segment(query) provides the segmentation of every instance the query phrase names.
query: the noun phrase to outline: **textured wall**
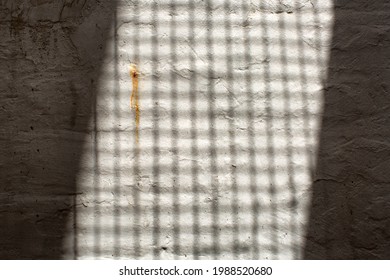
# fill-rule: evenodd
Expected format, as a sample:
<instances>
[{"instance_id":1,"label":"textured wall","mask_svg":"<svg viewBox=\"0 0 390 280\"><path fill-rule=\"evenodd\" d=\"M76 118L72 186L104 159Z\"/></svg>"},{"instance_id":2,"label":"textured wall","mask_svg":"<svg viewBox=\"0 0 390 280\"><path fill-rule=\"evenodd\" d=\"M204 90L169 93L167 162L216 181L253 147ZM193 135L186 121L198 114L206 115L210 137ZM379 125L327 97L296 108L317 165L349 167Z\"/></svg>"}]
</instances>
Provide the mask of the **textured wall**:
<instances>
[{"instance_id":1,"label":"textured wall","mask_svg":"<svg viewBox=\"0 0 390 280\"><path fill-rule=\"evenodd\" d=\"M387 98L380 97L387 93L388 32L386 11L390 8L384 1L346 3L342 1L296 0L240 1L131 0L109 1L85 0L3 1L0 7L0 78L1 107L0 148L0 217L4 226L0 227L0 257L5 258L115 258L209 259L381 258L388 257L389 197L386 193L389 172L386 167L388 148ZM131 107L131 94L139 103ZM138 99L134 94L138 80Z\"/></svg>"},{"instance_id":2,"label":"textured wall","mask_svg":"<svg viewBox=\"0 0 390 280\"><path fill-rule=\"evenodd\" d=\"M96 94L96 87L106 39L107 29L111 26L114 3L100 3L96 1L52 1L2 0L0 8L0 91L1 97L0 160L0 217L1 221L0 234L0 257L5 258L64 258L63 238L67 235L67 223L77 205L76 175L79 168L79 161L84 140L89 134L89 123Z\"/></svg>"},{"instance_id":3,"label":"textured wall","mask_svg":"<svg viewBox=\"0 0 390 280\"><path fill-rule=\"evenodd\" d=\"M107 257L170 258L301 258L311 183L322 102L322 81L326 72L326 61L332 21L332 7L330 2L315 5L309 1L293 2L266 1L260 4L237 1L123 1L119 4L99 82L95 124L96 129L86 143L77 185L83 193L77 197L82 205L77 214L77 237L80 257ZM138 129L135 110L129 106L133 87L131 64L135 64L139 72L138 91L140 116Z\"/></svg>"},{"instance_id":4,"label":"textured wall","mask_svg":"<svg viewBox=\"0 0 390 280\"><path fill-rule=\"evenodd\" d=\"M390 153L389 138L390 132L389 105L389 78L390 48L389 39L390 5L389 1L336 1L334 9L334 24L330 57L328 65L328 77L324 87L324 101L316 173L313 178L312 197L312 205L309 211L311 217L309 222L305 254L305 258L354 259L390 259L390 172L389 157Z\"/></svg>"}]
</instances>

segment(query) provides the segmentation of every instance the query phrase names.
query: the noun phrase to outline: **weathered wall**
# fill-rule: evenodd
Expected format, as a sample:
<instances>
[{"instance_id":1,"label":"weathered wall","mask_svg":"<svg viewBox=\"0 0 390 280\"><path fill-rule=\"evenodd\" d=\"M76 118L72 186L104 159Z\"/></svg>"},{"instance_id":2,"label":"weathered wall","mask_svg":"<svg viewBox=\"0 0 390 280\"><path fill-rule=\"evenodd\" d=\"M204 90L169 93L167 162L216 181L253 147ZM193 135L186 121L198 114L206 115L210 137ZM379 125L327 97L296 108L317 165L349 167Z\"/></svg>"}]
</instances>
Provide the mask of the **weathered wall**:
<instances>
[{"instance_id":1,"label":"weathered wall","mask_svg":"<svg viewBox=\"0 0 390 280\"><path fill-rule=\"evenodd\" d=\"M387 31L382 1L375 1L376 9L367 9L362 0L358 6L331 1L289 0L247 1L123 0L115 2L87 0L79 1L3 1L0 7L1 110L0 147L1 162L0 217L4 226L0 230L0 257L5 258L111 258L249 259L336 258L383 257L387 242L386 228L388 200L384 175L386 158L386 99L367 97L373 84L360 82L367 74L387 91L386 71ZM354 214L370 210L375 216L356 215L348 226L356 231L342 231L348 207L338 199L351 196ZM373 227L381 238L368 249L373 255L353 253L369 235ZM138 73L139 119L137 126L136 108L131 108L130 99L135 87L130 65L136 65ZM360 121L361 112L376 119L376 129L361 129L350 124L350 120ZM360 160L348 156L357 153L367 162L357 171ZM366 177L364 170L379 167L378 172ZM347 89L349 100L343 93L332 89ZM358 183L348 183L351 178L360 177ZM341 247L349 243L347 250L328 249ZM357 130L361 134L357 141L353 132ZM372 27L361 27L370 22ZM377 157L380 150L384 158Z\"/></svg>"},{"instance_id":2,"label":"weathered wall","mask_svg":"<svg viewBox=\"0 0 390 280\"><path fill-rule=\"evenodd\" d=\"M390 167L389 163L390 149L389 89L390 37L390 1L360 1L337 1L334 10L334 24L330 57L328 65L328 77L324 87L324 102L316 173L313 178L313 194L305 253L305 258L352 259L390 259Z\"/></svg>"},{"instance_id":3,"label":"weathered wall","mask_svg":"<svg viewBox=\"0 0 390 280\"><path fill-rule=\"evenodd\" d=\"M119 4L99 82L95 124L97 129L86 142L78 184L83 193L77 197L81 206L77 215L78 228L77 239L80 258L100 257L185 258L301 258L304 238L311 182L322 103L322 80L325 76L327 53L332 23L332 7L330 2L315 5L309 1L293 2L266 1L261 4L238 1L124 1ZM135 111L129 106L133 88L130 65L135 63L139 73L139 97L140 123L137 129Z\"/></svg>"},{"instance_id":4,"label":"weathered wall","mask_svg":"<svg viewBox=\"0 0 390 280\"><path fill-rule=\"evenodd\" d=\"M76 187L76 175L79 169L79 161L84 140L89 134L88 128L96 93L96 87L106 40L107 28L111 26L114 2L102 3L95 1L50 1L2 0L0 7L0 117L1 121L0 132L0 221L0 258L62 258L66 255L63 246L64 238L68 233L68 221L77 205L75 198L78 191Z\"/></svg>"}]
</instances>

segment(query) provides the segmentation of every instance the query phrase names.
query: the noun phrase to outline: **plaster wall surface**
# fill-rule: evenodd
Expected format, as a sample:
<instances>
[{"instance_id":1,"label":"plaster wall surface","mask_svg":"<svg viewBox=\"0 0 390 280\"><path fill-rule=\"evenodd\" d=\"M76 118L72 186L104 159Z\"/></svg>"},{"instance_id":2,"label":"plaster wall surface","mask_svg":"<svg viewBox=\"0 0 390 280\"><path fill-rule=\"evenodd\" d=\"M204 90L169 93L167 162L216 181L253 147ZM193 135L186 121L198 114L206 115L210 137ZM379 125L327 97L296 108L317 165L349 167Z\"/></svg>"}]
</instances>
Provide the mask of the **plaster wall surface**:
<instances>
[{"instance_id":1,"label":"plaster wall surface","mask_svg":"<svg viewBox=\"0 0 390 280\"><path fill-rule=\"evenodd\" d=\"M80 258L93 258L96 253L100 257L175 258L186 259L277 258L288 259L301 257L310 195L311 175L314 165L322 101L322 80L325 76L327 53L332 24L332 7L330 2L313 5L310 1L266 1L261 4L242 1L143 1L137 2L123 1L118 3L116 18L111 31L99 81L96 111L95 130L85 142L82 160L82 169L78 176L79 202L82 206L77 212L77 238ZM137 127L136 110L131 108L130 100L133 90L132 64L137 66L140 119Z\"/></svg>"},{"instance_id":2,"label":"plaster wall surface","mask_svg":"<svg viewBox=\"0 0 390 280\"><path fill-rule=\"evenodd\" d=\"M350 253L360 246L383 257L383 251L361 242L353 243L353 232L339 230L345 225L339 220L332 222L328 214L338 215L345 202L331 199L334 192L338 198L351 194L325 186L326 192L318 195L328 199L312 204L312 194L317 197L318 183L326 181L332 186L344 183L342 173L355 174L357 163L349 157L337 160L343 139L352 139L341 132L346 122L327 122L329 108L340 108L329 115L338 117L352 115L343 105L359 99L360 108L372 108L373 116L390 103L356 98L336 100L337 106L329 102L327 85L357 89L346 85L345 80L333 80L340 69L353 69L354 59L371 54L360 51L368 44L388 46L388 29L382 7L389 7L382 1L374 1L377 9L342 2L305 0L231 1L143 0L139 1L47 0L2 0L0 8L0 90L1 108L0 147L1 163L0 215L2 222L0 244L0 258L43 258L236 259L278 259L360 257L369 255ZM380 222L373 223L364 215L356 217L374 226L382 243L386 244L388 196L385 190L388 175L383 175L382 189L369 198L367 209L378 212ZM360 151L362 147L373 147L372 154L361 156L371 162L377 150L388 151L382 135L375 140L350 146L351 151ZM345 36L334 37L334 21L355 27L356 34L347 28ZM370 65L379 76L386 67L386 48L382 47L383 56L372 55L372 60L383 64L383 68ZM321 229L335 223L339 235L308 229L318 221ZM344 74L358 85L365 74L361 68ZM329 254L327 244L337 247L349 243L343 254ZM337 57L332 51L345 48L348 52ZM375 167L384 169L372 178L386 173L386 167L380 164ZM362 130L363 138L370 139L370 130ZM372 207L378 199L384 211ZM138 102L138 106L131 106L131 95ZM368 186L375 180L359 181ZM383 121L377 131L387 127ZM388 161L384 151L382 163ZM372 27L361 27L370 22Z\"/></svg>"}]
</instances>

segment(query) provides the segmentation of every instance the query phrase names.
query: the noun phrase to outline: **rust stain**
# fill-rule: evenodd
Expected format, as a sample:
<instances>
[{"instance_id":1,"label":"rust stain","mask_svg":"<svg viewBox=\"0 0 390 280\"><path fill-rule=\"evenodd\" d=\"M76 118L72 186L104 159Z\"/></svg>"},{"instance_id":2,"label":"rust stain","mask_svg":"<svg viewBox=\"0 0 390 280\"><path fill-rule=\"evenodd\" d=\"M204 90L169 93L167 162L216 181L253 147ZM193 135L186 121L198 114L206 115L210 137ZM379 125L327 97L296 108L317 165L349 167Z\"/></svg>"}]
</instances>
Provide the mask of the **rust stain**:
<instances>
[{"instance_id":1,"label":"rust stain","mask_svg":"<svg viewBox=\"0 0 390 280\"><path fill-rule=\"evenodd\" d=\"M130 105L131 109L135 110L135 114L136 132L136 140L138 144L139 136L139 129L140 117L139 100L138 87L139 73L135 64L131 64L130 67L130 76L132 80L132 92L130 100Z\"/></svg>"}]
</instances>

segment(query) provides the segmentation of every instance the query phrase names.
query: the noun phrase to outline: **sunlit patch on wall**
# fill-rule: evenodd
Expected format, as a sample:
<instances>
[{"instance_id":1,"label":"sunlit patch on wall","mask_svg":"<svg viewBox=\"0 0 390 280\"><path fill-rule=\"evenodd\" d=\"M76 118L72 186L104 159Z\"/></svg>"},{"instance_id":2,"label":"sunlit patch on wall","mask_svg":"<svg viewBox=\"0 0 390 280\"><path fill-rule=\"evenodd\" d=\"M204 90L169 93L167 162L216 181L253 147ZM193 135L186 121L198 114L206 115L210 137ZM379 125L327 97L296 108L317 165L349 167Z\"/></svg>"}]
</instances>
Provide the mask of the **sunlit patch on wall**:
<instances>
[{"instance_id":1,"label":"sunlit patch on wall","mask_svg":"<svg viewBox=\"0 0 390 280\"><path fill-rule=\"evenodd\" d=\"M97 132L85 146L82 172L79 176L79 187L83 192L77 199L89 207L79 208L77 222L80 258L137 258L194 259L232 258L283 259L300 258L310 196L311 173L314 168L322 106L322 83L325 78L332 26L332 1L259 1L250 5L245 1L218 1L218 5L212 5L210 1L200 2L178 0L173 2L161 1L119 1L114 39L110 42L101 80L96 108L97 116ZM138 71L142 67L142 96L138 96ZM142 134L138 142L128 140L134 131ZM137 61L137 68L129 69L128 60ZM139 100L142 100L142 126L139 115ZM129 109L129 89L132 89L131 107L135 112Z\"/></svg>"}]
</instances>

